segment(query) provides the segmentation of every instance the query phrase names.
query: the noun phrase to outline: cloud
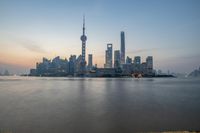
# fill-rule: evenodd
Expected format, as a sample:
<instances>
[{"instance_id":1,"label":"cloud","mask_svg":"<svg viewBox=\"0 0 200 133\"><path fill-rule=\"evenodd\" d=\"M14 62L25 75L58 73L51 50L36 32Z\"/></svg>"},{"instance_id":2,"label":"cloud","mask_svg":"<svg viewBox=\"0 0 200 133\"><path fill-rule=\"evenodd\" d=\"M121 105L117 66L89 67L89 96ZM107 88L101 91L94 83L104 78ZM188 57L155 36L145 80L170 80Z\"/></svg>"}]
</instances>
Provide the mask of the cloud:
<instances>
[{"instance_id":1,"label":"cloud","mask_svg":"<svg viewBox=\"0 0 200 133\"><path fill-rule=\"evenodd\" d=\"M39 43L38 45L35 41L28 40L24 40L26 41L21 41L20 44L21 46L32 52L41 53L46 53L46 52L40 45L39 47Z\"/></svg>"},{"instance_id":2,"label":"cloud","mask_svg":"<svg viewBox=\"0 0 200 133\"><path fill-rule=\"evenodd\" d=\"M138 53L136 54L141 53L148 52L158 50L158 48L152 48L150 49L140 49L129 51L126 52L127 54Z\"/></svg>"},{"instance_id":3,"label":"cloud","mask_svg":"<svg viewBox=\"0 0 200 133\"><path fill-rule=\"evenodd\" d=\"M1 41L0 39L0 44L7 44L3 46L6 47L12 47L13 44L15 44L24 48L32 52L39 53L46 53L46 51L42 48L41 44L34 40L28 39L20 36L14 33L5 32L5 33L0 32L0 34L2 37Z\"/></svg>"}]
</instances>

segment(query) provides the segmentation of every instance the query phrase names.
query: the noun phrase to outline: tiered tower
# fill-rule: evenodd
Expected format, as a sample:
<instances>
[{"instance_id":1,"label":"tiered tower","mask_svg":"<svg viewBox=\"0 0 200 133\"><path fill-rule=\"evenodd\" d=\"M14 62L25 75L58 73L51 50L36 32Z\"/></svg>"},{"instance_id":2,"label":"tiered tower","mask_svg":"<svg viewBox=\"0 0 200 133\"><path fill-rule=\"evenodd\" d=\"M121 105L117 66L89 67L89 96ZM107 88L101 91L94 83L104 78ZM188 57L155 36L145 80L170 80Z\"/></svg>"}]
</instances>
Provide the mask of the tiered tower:
<instances>
[{"instance_id":1,"label":"tiered tower","mask_svg":"<svg viewBox=\"0 0 200 133\"><path fill-rule=\"evenodd\" d=\"M83 34L80 39L81 39L82 43L82 55L81 68L81 74L84 74L86 69L86 63L85 59L86 51L86 42L87 38L85 34L85 16L83 16Z\"/></svg>"}]
</instances>

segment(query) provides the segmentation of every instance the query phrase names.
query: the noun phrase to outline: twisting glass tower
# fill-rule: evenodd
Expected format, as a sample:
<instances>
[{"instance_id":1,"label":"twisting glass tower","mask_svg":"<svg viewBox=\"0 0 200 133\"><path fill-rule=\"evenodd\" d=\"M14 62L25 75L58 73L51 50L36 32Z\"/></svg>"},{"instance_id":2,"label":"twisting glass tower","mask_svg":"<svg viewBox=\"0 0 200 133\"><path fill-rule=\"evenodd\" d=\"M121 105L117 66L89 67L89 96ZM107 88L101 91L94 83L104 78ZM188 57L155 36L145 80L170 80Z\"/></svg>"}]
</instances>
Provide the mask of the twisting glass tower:
<instances>
[{"instance_id":1,"label":"twisting glass tower","mask_svg":"<svg viewBox=\"0 0 200 133\"><path fill-rule=\"evenodd\" d=\"M83 16L83 34L80 39L81 39L82 43L82 55L81 68L81 73L84 74L86 66L85 56L86 52L86 42L87 38L85 34L85 16Z\"/></svg>"}]
</instances>

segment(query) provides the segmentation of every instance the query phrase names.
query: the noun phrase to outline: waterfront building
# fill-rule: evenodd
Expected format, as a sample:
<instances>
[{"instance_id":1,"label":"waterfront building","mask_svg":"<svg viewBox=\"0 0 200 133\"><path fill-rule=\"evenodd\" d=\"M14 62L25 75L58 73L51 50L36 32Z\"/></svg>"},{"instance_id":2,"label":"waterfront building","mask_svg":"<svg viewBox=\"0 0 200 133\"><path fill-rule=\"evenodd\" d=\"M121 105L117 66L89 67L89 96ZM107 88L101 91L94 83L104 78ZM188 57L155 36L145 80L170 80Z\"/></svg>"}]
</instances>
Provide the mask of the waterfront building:
<instances>
[{"instance_id":1,"label":"waterfront building","mask_svg":"<svg viewBox=\"0 0 200 133\"><path fill-rule=\"evenodd\" d=\"M96 71L96 77L114 77L116 74L116 69L114 68L97 68Z\"/></svg>"},{"instance_id":2,"label":"waterfront building","mask_svg":"<svg viewBox=\"0 0 200 133\"><path fill-rule=\"evenodd\" d=\"M60 59L60 57L58 56L56 57L52 60L53 61L46 59L48 58L43 58L42 62L40 62L36 63L36 69L31 69L30 71L30 75L33 76L64 76L68 74L69 72L69 64L67 59Z\"/></svg>"},{"instance_id":3,"label":"waterfront building","mask_svg":"<svg viewBox=\"0 0 200 133\"><path fill-rule=\"evenodd\" d=\"M37 74L36 69L30 69L30 75L32 76L36 76Z\"/></svg>"},{"instance_id":4,"label":"waterfront building","mask_svg":"<svg viewBox=\"0 0 200 133\"><path fill-rule=\"evenodd\" d=\"M141 65L141 73L146 75L147 73L147 63L146 62L142 62Z\"/></svg>"},{"instance_id":5,"label":"waterfront building","mask_svg":"<svg viewBox=\"0 0 200 133\"><path fill-rule=\"evenodd\" d=\"M153 73L153 57L152 56L148 56L146 59L146 60L147 74L150 75L154 74Z\"/></svg>"},{"instance_id":6,"label":"waterfront building","mask_svg":"<svg viewBox=\"0 0 200 133\"><path fill-rule=\"evenodd\" d=\"M132 64L122 64L122 68L124 76L125 75L130 75L132 73L133 69L132 68Z\"/></svg>"},{"instance_id":7,"label":"waterfront building","mask_svg":"<svg viewBox=\"0 0 200 133\"><path fill-rule=\"evenodd\" d=\"M52 64L55 69L57 69L58 67L58 70L61 66L61 61L59 56L55 57L52 61Z\"/></svg>"},{"instance_id":8,"label":"waterfront building","mask_svg":"<svg viewBox=\"0 0 200 133\"><path fill-rule=\"evenodd\" d=\"M51 60L46 59L48 58L43 57L43 61L42 61L44 69L43 67L43 69L48 70L50 68Z\"/></svg>"},{"instance_id":9,"label":"waterfront building","mask_svg":"<svg viewBox=\"0 0 200 133\"><path fill-rule=\"evenodd\" d=\"M93 66L93 59L92 54L88 54L88 70L91 70Z\"/></svg>"},{"instance_id":10,"label":"waterfront building","mask_svg":"<svg viewBox=\"0 0 200 133\"><path fill-rule=\"evenodd\" d=\"M50 66L50 60L49 60L44 57L43 58L43 59L41 63L37 62L36 65L36 72L39 76L40 75L48 73L48 69Z\"/></svg>"},{"instance_id":11,"label":"waterfront building","mask_svg":"<svg viewBox=\"0 0 200 133\"><path fill-rule=\"evenodd\" d=\"M50 68L48 70L48 74L53 74L57 75L58 73L58 75L62 73L62 75L65 74L67 74L68 70L67 71L68 67L68 60L66 59L62 59L58 56L56 57L51 61L53 62L50 62Z\"/></svg>"},{"instance_id":12,"label":"waterfront building","mask_svg":"<svg viewBox=\"0 0 200 133\"><path fill-rule=\"evenodd\" d=\"M128 55L126 59L126 64L131 64L132 62L132 57L131 59Z\"/></svg>"},{"instance_id":13,"label":"waterfront building","mask_svg":"<svg viewBox=\"0 0 200 133\"><path fill-rule=\"evenodd\" d=\"M80 54L76 59L74 66L75 64L75 70L74 74L78 74L78 75L82 73L82 69L81 66L82 68L81 64L82 60L82 56Z\"/></svg>"},{"instance_id":14,"label":"waterfront building","mask_svg":"<svg viewBox=\"0 0 200 133\"><path fill-rule=\"evenodd\" d=\"M107 49L105 53L106 54L105 59L105 63L104 68L112 68L112 44L107 44Z\"/></svg>"},{"instance_id":15,"label":"waterfront building","mask_svg":"<svg viewBox=\"0 0 200 133\"><path fill-rule=\"evenodd\" d=\"M62 61L61 67L62 71L66 73L64 74L68 74L69 72L69 61L65 58L66 59L62 59L61 63Z\"/></svg>"},{"instance_id":16,"label":"waterfront building","mask_svg":"<svg viewBox=\"0 0 200 133\"><path fill-rule=\"evenodd\" d=\"M115 50L114 53L114 68L120 68L120 51L119 50Z\"/></svg>"},{"instance_id":17,"label":"waterfront building","mask_svg":"<svg viewBox=\"0 0 200 133\"><path fill-rule=\"evenodd\" d=\"M139 56L135 56L134 59L134 64L140 65L141 63L141 57Z\"/></svg>"},{"instance_id":18,"label":"waterfront building","mask_svg":"<svg viewBox=\"0 0 200 133\"><path fill-rule=\"evenodd\" d=\"M76 68L76 55L71 55L69 59L69 75L74 75Z\"/></svg>"},{"instance_id":19,"label":"waterfront building","mask_svg":"<svg viewBox=\"0 0 200 133\"><path fill-rule=\"evenodd\" d=\"M141 57L139 56L135 56L134 59L133 69L134 73L141 73Z\"/></svg>"}]
</instances>

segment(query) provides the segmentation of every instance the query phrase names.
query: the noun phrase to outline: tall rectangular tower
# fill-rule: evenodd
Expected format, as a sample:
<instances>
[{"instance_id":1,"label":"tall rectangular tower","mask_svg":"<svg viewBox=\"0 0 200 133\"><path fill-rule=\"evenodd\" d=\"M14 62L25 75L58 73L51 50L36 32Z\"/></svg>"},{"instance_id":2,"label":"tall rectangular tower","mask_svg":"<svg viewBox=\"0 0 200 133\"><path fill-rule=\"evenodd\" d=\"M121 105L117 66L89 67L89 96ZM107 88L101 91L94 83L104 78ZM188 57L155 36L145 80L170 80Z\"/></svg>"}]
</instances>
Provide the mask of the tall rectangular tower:
<instances>
[{"instance_id":1,"label":"tall rectangular tower","mask_svg":"<svg viewBox=\"0 0 200 133\"><path fill-rule=\"evenodd\" d=\"M121 31L121 49L120 49L121 51L120 55L121 53L121 64L125 64L125 35L124 31Z\"/></svg>"},{"instance_id":2,"label":"tall rectangular tower","mask_svg":"<svg viewBox=\"0 0 200 133\"><path fill-rule=\"evenodd\" d=\"M147 74L150 75L154 74L153 73L153 56L148 56L146 59L146 60Z\"/></svg>"},{"instance_id":3,"label":"tall rectangular tower","mask_svg":"<svg viewBox=\"0 0 200 133\"><path fill-rule=\"evenodd\" d=\"M105 59L105 63L104 67L107 68L112 68L112 44L107 44L107 47Z\"/></svg>"},{"instance_id":4,"label":"tall rectangular tower","mask_svg":"<svg viewBox=\"0 0 200 133\"><path fill-rule=\"evenodd\" d=\"M93 66L92 58L92 54L88 54L88 69L91 70Z\"/></svg>"},{"instance_id":5,"label":"tall rectangular tower","mask_svg":"<svg viewBox=\"0 0 200 133\"><path fill-rule=\"evenodd\" d=\"M139 56L135 56L134 59L134 64L139 65L141 64L141 57Z\"/></svg>"},{"instance_id":6,"label":"tall rectangular tower","mask_svg":"<svg viewBox=\"0 0 200 133\"><path fill-rule=\"evenodd\" d=\"M115 50L114 53L114 68L120 68L120 51L119 50Z\"/></svg>"}]
</instances>

